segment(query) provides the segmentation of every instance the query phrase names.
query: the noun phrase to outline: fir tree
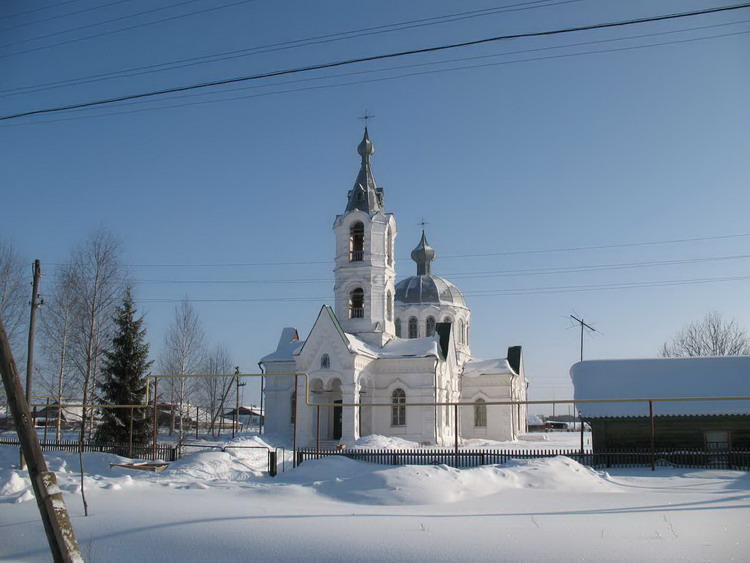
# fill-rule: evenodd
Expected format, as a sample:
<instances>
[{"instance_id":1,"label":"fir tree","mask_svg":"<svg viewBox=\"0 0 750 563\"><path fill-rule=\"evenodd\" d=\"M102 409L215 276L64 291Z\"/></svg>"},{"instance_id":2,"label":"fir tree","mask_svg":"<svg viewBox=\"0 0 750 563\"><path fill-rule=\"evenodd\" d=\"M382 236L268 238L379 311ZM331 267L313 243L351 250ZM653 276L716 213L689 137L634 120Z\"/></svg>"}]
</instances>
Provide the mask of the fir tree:
<instances>
[{"instance_id":1,"label":"fir tree","mask_svg":"<svg viewBox=\"0 0 750 563\"><path fill-rule=\"evenodd\" d=\"M146 391L146 376L152 362L148 360L149 346L145 339L146 330L142 328L143 317L136 319L131 290L128 286L124 297L113 318L116 332L110 350L105 352L102 371L102 381L98 386L102 392L102 404L125 405L143 404ZM144 444L149 442L149 422L146 415L146 409L121 409L102 409L102 422L97 431L96 437L98 441L113 443L128 443L130 434L131 415L132 411L133 444Z\"/></svg>"}]
</instances>

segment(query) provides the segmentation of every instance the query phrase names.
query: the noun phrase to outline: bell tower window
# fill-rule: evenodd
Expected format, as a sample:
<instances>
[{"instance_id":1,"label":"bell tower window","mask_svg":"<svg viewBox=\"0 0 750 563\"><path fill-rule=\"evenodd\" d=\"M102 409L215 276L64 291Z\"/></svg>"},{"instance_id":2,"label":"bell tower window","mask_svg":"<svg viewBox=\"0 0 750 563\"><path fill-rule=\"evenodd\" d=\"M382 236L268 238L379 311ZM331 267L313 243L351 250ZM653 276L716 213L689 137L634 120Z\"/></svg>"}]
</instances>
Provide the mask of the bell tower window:
<instances>
[{"instance_id":1,"label":"bell tower window","mask_svg":"<svg viewBox=\"0 0 750 563\"><path fill-rule=\"evenodd\" d=\"M364 261L364 226L362 222L355 222L350 229L350 262Z\"/></svg>"},{"instance_id":2,"label":"bell tower window","mask_svg":"<svg viewBox=\"0 0 750 563\"><path fill-rule=\"evenodd\" d=\"M393 299L392 294L390 290L387 291L386 304L386 318L387 322L392 320L393 305Z\"/></svg>"},{"instance_id":3,"label":"bell tower window","mask_svg":"<svg viewBox=\"0 0 750 563\"><path fill-rule=\"evenodd\" d=\"M356 288L350 293L349 314L350 312L349 318L364 318L364 292L362 288Z\"/></svg>"}]
</instances>

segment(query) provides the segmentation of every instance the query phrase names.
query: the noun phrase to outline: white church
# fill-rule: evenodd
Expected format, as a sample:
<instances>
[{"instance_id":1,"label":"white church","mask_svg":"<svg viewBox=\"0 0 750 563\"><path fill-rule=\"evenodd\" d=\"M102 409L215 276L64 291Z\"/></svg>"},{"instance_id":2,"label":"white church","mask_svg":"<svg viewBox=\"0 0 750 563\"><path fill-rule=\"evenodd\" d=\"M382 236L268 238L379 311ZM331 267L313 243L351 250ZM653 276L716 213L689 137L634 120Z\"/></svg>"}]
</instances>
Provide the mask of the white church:
<instances>
[{"instance_id":1,"label":"white church","mask_svg":"<svg viewBox=\"0 0 750 563\"><path fill-rule=\"evenodd\" d=\"M298 446L314 446L318 438L327 445L338 443L350 444L361 437L373 434L398 437L425 444L452 445L457 433L460 439L479 438L506 441L526 432L526 405L485 405L491 401L526 401L527 385L520 346L509 347L506 359L477 359L470 354L471 313L459 288L430 271L435 255L424 234L410 255L416 263L416 274L396 282L394 243L397 233L394 215L385 211L383 190L376 185L369 162L375 150L365 127L364 137L358 148L362 165L343 214L336 216L333 227L336 239L334 307L323 306L307 338L302 341L296 328L284 328L275 351L260 360L266 374L299 374L295 393L295 377L269 377L265 378L266 431L291 439L295 423ZM467 403L458 408L458 421L453 407L434 403ZM315 408L315 402L329 405Z\"/></svg>"}]
</instances>

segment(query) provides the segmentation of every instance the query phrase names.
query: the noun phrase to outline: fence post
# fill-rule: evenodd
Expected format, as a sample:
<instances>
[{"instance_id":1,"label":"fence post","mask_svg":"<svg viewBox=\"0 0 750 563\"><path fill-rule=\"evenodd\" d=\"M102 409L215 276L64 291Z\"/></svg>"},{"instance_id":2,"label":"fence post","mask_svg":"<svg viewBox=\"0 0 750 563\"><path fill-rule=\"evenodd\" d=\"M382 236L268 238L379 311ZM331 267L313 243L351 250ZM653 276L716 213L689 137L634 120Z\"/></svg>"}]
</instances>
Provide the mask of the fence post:
<instances>
[{"instance_id":1,"label":"fence post","mask_svg":"<svg viewBox=\"0 0 750 563\"><path fill-rule=\"evenodd\" d=\"M277 475L277 452L269 450L268 452L268 456L269 476L274 477Z\"/></svg>"},{"instance_id":2,"label":"fence post","mask_svg":"<svg viewBox=\"0 0 750 563\"><path fill-rule=\"evenodd\" d=\"M133 426L134 410L132 406L130 409L129 432L128 455L129 458L133 459Z\"/></svg>"},{"instance_id":3,"label":"fence post","mask_svg":"<svg viewBox=\"0 0 750 563\"><path fill-rule=\"evenodd\" d=\"M458 405L456 402L454 405L454 441L455 463L455 467L458 468L459 466L459 455L458 451L459 437L459 428L458 409Z\"/></svg>"},{"instance_id":4,"label":"fence post","mask_svg":"<svg viewBox=\"0 0 750 563\"><path fill-rule=\"evenodd\" d=\"M650 428L650 446L651 468L652 471L655 471L655 433L654 422L653 405L653 401L649 400L649 406Z\"/></svg>"}]
</instances>

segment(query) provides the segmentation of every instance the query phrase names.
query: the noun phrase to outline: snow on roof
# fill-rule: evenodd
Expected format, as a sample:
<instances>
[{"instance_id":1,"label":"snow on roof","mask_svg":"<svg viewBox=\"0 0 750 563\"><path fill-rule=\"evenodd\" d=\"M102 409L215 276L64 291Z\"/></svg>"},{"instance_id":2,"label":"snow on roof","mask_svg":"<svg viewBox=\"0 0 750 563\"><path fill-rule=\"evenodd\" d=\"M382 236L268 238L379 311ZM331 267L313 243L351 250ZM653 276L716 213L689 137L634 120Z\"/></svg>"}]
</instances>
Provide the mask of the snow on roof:
<instances>
[{"instance_id":1,"label":"snow on roof","mask_svg":"<svg viewBox=\"0 0 750 563\"><path fill-rule=\"evenodd\" d=\"M473 359L468 361L464 366L463 373L463 377L477 377L485 375L515 375L506 358L499 359Z\"/></svg>"},{"instance_id":2,"label":"snow on roof","mask_svg":"<svg viewBox=\"0 0 750 563\"><path fill-rule=\"evenodd\" d=\"M409 339L395 338L386 343L382 348L368 344L350 333L344 333L349 342L349 348L352 352L373 357L379 359L391 359L409 357L440 357L440 344L438 335L423 338Z\"/></svg>"},{"instance_id":3,"label":"snow on roof","mask_svg":"<svg viewBox=\"0 0 750 563\"><path fill-rule=\"evenodd\" d=\"M674 358L584 361L572 365L570 372L575 390L575 400L601 399L682 398L750 396L750 357L729 357ZM654 416L750 414L750 401L687 401L683 402L654 402ZM584 417L609 417L648 416L648 403L618 403L582 404L578 406Z\"/></svg>"},{"instance_id":4,"label":"snow on roof","mask_svg":"<svg viewBox=\"0 0 750 563\"><path fill-rule=\"evenodd\" d=\"M305 341L299 340L297 330L291 327L283 328L276 350L270 354L261 358L260 362L263 363L269 362L292 361L295 353L301 348Z\"/></svg>"}]
</instances>

